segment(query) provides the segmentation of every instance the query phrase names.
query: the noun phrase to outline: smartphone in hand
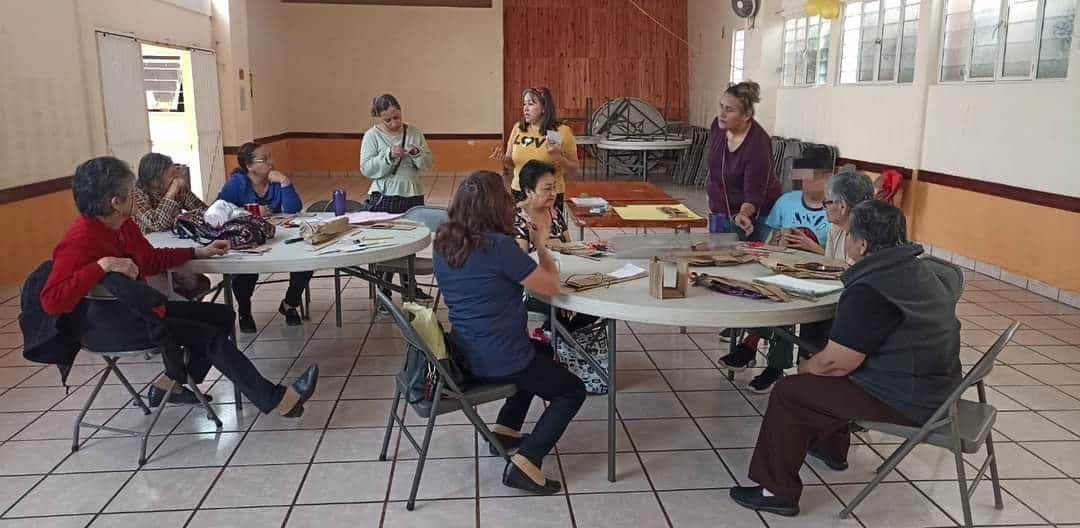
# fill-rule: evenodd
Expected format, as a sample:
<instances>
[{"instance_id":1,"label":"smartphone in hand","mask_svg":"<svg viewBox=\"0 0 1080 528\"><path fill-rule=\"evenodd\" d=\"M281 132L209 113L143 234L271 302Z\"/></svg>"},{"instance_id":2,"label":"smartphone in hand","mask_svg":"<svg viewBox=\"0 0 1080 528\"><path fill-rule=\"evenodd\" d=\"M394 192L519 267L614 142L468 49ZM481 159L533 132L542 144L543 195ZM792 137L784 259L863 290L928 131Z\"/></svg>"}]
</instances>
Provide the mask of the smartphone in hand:
<instances>
[{"instance_id":1,"label":"smartphone in hand","mask_svg":"<svg viewBox=\"0 0 1080 528\"><path fill-rule=\"evenodd\" d=\"M548 130L546 133L546 137L548 142L554 144L561 145L562 141L561 136L558 131L552 130Z\"/></svg>"}]
</instances>

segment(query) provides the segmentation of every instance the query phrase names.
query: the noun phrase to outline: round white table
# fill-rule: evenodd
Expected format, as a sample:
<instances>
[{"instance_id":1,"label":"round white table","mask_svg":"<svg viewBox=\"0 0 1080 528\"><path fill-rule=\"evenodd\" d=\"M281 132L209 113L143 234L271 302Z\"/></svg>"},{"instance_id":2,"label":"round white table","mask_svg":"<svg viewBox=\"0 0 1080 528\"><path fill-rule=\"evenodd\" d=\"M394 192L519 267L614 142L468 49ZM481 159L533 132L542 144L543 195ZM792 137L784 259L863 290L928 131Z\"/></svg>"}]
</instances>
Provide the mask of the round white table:
<instances>
[{"instance_id":1,"label":"round white table","mask_svg":"<svg viewBox=\"0 0 1080 528\"><path fill-rule=\"evenodd\" d=\"M553 347L559 339L566 340L578 355L590 362L608 384L608 480L615 481L616 359L616 320L675 326L693 326L715 328L750 328L775 327L828 320L833 318L840 293L834 293L812 301L795 298L787 302L749 299L715 292L690 284L685 298L659 300L649 293L650 278L646 277L578 292L564 286L560 294L549 298L537 296L552 305ZM557 308L607 318L608 366L604 369L584 351L580 350L570 334L554 315ZM593 260L567 255L555 255L563 281L573 274L610 273L629 263L648 270L648 260L604 258ZM692 267L689 271L744 280L776 274L760 264L755 262L731 267ZM802 253L776 254L778 259L796 263L810 260L824 262L824 257ZM667 270L673 277L674 265L668 264ZM731 338L732 347L739 340Z\"/></svg>"},{"instance_id":2,"label":"round white table","mask_svg":"<svg viewBox=\"0 0 1080 528\"><path fill-rule=\"evenodd\" d=\"M605 160L608 151L631 152L641 152L642 160L642 181L647 181L648 163L648 156L650 152L657 152L689 149L692 144L690 139L666 139L642 141L627 139L628 140L608 139L599 142L596 147L605 152ZM606 168L611 164L605 163Z\"/></svg>"}]
</instances>

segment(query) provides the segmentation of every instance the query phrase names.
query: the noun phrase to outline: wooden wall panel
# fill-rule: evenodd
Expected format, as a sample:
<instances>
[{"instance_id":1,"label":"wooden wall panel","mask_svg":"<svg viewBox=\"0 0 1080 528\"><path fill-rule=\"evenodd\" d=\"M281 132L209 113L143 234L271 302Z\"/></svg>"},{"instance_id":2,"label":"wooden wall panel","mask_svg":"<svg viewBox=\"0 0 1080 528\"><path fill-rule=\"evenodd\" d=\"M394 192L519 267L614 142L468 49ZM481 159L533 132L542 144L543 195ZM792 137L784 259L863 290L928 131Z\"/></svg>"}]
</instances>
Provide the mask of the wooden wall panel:
<instances>
[{"instance_id":1,"label":"wooden wall panel","mask_svg":"<svg viewBox=\"0 0 1080 528\"><path fill-rule=\"evenodd\" d=\"M560 117L584 117L587 97L592 97L594 108L602 104L605 98L625 96L637 97L650 101L662 111L667 104L668 120L686 120L688 115L688 51L685 44L665 31L626 0L504 0L504 133L520 119L521 107L520 95L525 87L544 85L552 89ZM687 0L637 0L638 4L665 26L685 40L687 33Z\"/></svg>"}]
</instances>

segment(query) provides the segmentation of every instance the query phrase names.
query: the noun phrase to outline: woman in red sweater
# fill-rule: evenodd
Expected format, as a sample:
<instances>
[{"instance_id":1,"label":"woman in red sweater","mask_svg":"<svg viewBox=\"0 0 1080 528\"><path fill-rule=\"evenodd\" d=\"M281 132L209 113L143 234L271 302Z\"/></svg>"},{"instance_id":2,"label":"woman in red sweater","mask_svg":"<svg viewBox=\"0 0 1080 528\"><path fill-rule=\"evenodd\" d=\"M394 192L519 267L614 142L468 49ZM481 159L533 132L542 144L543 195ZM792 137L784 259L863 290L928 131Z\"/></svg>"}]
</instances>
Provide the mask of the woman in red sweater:
<instances>
[{"instance_id":1,"label":"woman in red sweater","mask_svg":"<svg viewBox=\"0 0 1080 528\"><path fill-rule=\"evenodd\" d=\"M136 279L165 272L194 258L205 258L225 254L229 243L220 240L199 248L155 248L146 240L133 220L135 175L125 162L112 157L99 157L78 166L73 179L73 194L80 216L54 250L52 270L40 294L42 308L51 315L70 314L106 273L115 272ZM168 302L156 309L174 341L189 351L187 371L197 383L202 382L212 365L237 385L242 393L264 413L277 412L288 417L297 417L303 413L303 404L314 392L318 377L318 367L314 363L289 387L274 384L265 379L229 338L235 316L230 308L222 305L192 302ZM157 406L172 383L160 378L147 393L151 406ZM179 403L198 403L193 393L183 388L169 400Z\"/></svg>"}]
</instances>

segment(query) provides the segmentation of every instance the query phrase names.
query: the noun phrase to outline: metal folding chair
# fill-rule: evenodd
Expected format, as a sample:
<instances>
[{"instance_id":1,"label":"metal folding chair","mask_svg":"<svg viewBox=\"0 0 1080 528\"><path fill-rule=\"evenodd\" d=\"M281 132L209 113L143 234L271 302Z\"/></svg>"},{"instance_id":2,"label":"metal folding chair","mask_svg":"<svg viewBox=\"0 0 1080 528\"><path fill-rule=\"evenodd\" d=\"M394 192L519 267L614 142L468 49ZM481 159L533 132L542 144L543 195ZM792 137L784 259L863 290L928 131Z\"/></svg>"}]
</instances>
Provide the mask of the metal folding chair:
<instances>
[{"instance_id":1,"label":"metal folding chair","mask_svg":"<svg viewBox=\"0 0 1080 528\"><path fill-rule=\"evenodd\" d=\"M403 406L399 417L398 408L403 396L408 394L410 381L404 368L395 376L396 388L388 419L379 459L385 462L395 422L404 436L416 450L419 457L406 508L411 511L414 507L437 416L461 410L474 427L499 453L509 463L510 457L476 411L476 406L493 401L502 400L514 395L517 390L514 384L485 384L463 387L454 381L413 328L407 316L381 291L375 291L376 302L385 306L393 318L409 347L421 351L427 363L427 367L437 374L438 380L432 394L432 400L423 400ZM419 443L405 425L406 411L410 406L418 416L428 419L423 438ZM409 364L407 354L404 365Z\"/></svg>"},{"instance_id":2,"label":"metal folding chair","mask_svg":"<svg viewBox=\"0 0 1080 528\"><path fill-rule=\"evenodd\" d=\"M984 379L990 374L996 358L1010 341L1019 327L1019 323L1014 322L1002 334L964 378L960 384L922 427L913 427L887 423L858 420L855 424L866 429L906 438L905 442L877 468L875 477L838 515L845 519L894 468L918 445L927 444L950 450L954 456L965 527L971 527L973 523L970 500L989 467L996 509L1003 508L996 457L992 437L992 428L998 411L987 403ZM988 455L969 485L966 475L963 455L977 453L984 444ZM977 388L978 402L962 399L963 394L973 385Z\"/></svg>"}]
</instances>

